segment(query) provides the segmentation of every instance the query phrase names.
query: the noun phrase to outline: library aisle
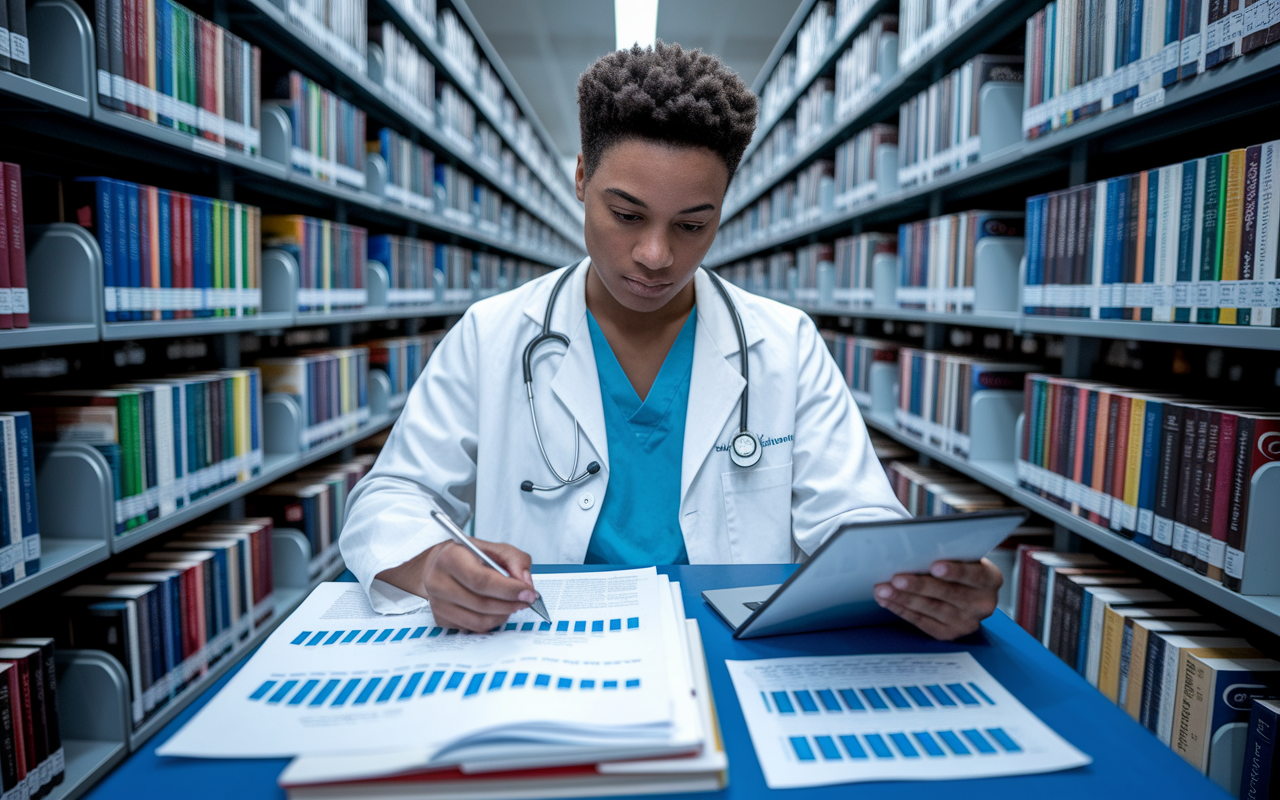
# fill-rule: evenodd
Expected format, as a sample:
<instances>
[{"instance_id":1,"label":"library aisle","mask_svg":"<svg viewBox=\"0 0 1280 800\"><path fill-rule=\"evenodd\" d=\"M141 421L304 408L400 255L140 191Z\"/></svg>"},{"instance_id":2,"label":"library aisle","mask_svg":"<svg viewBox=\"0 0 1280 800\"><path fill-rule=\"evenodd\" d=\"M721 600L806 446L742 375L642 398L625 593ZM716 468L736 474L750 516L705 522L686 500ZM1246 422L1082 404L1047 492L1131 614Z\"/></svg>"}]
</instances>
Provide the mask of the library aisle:
<instances>
[{"instance_id":1,"label":"library aisle","mask_svg":"<svg viewBox=\"0 0 1280 800\"><path fill-rule=\"evenodd\" d=\"M1113 753L1090 752L1086 725L1045 697L1074 698L1098 720L1099 741L1131 745L1135 766L1201 797L1280 798L1274 736L1280 709L1280 140L1268 141L1280 104L1280 3L1257 0L759 0L698 2L539 0L0 0L0 800L66 799L173 790L157 774L155 749L215 693L317 586L347 572L338 547L351 494L373 466L437 346L473 306L585 258L591 224L575 191L579 75L601 55L657 39L719 55L759 99L755 130L719 208L719 229L701 265L736 288L796 308L811 318L860 412L892 492L914 518L1021 507L1029 519L988 557L1004 574L997 612L978 633L941 646L909 626L740 643L687 584L684 610L707 641L705 690L731 766L705 785L674 782L665 791L763 798L767 789L725 659L969 650L1034 713L1096 761L1066 772L969 782L985 790L1108 791L1130 785ZM772 743L793 764L988 755L976 727L944 751L926 732L886 730L864 745L809 734ZM449 625L300 633L296 649L435 641L457 634ZM507 623L505 632L589 637L638 628L638 617ZM875 713L868 694L833 690L777 700L778 713ZM659 567L707 589L747 576L784 580L791 566ZM887 695L902 714L981 702L959 684ZM528 770L529 797L600 794ZM462 781L405 783L414 797L493 789ZM441 690L479 694L486 667L463 665ZM441 682L445 672L393 664L393 685ZM319 799L325 789L268 783L249 795ZM215 762L186 773L216 789L233 783ZM594 676L569 694L629 688ZM574 496L585 513L605 504L604 488ZM999 756L1018 753L1015 737L996 727ZM259 700L278 703L288 692L266 680Z\"/></svg>"}]
</instances>

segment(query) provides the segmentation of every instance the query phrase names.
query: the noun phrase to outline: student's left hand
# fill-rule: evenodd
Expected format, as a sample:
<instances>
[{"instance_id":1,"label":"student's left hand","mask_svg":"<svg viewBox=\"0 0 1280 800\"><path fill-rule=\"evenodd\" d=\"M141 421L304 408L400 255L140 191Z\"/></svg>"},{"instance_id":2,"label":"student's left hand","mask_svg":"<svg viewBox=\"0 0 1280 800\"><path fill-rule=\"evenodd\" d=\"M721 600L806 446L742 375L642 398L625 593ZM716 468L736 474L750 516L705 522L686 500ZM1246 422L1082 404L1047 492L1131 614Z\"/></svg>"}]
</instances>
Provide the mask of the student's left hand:
<instances>
[{"instance_id":1,"label":"student's left hand","mask_svg":"<svg viewBox=\"0 0 1280 800\"><path fill-rule=\"evenodd\" d=\"M985 558L978 562L938 561L931 565L929 575L911 574L896 574L889 582L876 585L874 591L877 603L939 640L948 641L974 632L996 609L998 592L1004 581L999 568Z\"/></svg>"}]
</instances>

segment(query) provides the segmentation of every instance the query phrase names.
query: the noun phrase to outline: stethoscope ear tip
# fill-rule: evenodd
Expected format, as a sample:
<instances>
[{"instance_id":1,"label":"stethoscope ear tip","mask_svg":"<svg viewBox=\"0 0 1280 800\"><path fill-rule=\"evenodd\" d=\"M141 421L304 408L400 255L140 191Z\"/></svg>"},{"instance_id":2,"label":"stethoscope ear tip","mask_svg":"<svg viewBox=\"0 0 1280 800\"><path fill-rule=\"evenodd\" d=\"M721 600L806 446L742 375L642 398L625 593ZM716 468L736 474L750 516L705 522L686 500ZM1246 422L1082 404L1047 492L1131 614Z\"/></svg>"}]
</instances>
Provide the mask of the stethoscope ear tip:
<instances>
[{"instance_id":1,"label":"stethoscope ear tip","mask_svg":"<svg viewBox=\"0 0 1280 800\"><path fill-rule=\"evenodd\" d=\"M528 493L532 493L534 489L534 485L532 481L526 480L521 483L520 487L522 491Z\"/></svg>"},{"instance_id":2,"label":"stethoscope ear tip","mask_svg":"<svg viewBox=\"0 0 1280 800\"><path fill-rule=\"evenodd\" d=\"M588 474L593 475L598 473L601 468L599 462L593 461L588 464L586 469Z\"/></svg>"}]
</instances>

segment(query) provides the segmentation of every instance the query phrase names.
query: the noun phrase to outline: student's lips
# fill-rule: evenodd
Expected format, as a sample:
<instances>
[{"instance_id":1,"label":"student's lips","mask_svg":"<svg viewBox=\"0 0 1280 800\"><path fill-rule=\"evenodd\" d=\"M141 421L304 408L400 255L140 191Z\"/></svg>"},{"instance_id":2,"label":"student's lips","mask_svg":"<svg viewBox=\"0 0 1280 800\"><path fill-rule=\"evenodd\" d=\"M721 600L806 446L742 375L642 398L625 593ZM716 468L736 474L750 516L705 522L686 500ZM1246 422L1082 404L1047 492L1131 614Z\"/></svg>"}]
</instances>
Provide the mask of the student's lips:
<instances>
[{"instance_id":1,"label":"student's lips","mask_svg":"<svg viewBox=\"0 0 1280 800\"><path fill-rule=\"evenodd\" d=\"M666 282L651 284L645 283L629 277L623 276L631 292L637 295L648 298L655 298L664 294L669 288L671 284Z\"/></svg>"}]
</instances>

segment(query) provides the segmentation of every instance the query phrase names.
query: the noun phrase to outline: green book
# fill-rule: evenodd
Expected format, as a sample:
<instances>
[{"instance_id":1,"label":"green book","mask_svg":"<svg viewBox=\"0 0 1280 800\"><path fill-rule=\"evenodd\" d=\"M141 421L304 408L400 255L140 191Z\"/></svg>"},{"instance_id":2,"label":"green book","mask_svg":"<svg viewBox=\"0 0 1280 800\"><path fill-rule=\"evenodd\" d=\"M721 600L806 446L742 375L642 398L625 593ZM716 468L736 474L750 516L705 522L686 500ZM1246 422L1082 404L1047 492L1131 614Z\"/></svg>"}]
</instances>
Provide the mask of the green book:
<instances>
[{"instance_id":1,"label":"green book","mask_svg":"<svg viewBox=\"0 0 1280 800\"><path fill-rule=\"evenodd\" d=\"M1222 178L1224 172L1226 153L1205 157L1204 205L1201 222L1202 228L1201 260L1199 267L1199 282L1220 281L1221 268L1222 222L1222 204L1225 198L1225 182ZM1197 308L1197 323L1214 323L1218 322L1217 295L1215 286L1210 296L1211 307L1201 306Z\"/></svg>"}]
</instances>

